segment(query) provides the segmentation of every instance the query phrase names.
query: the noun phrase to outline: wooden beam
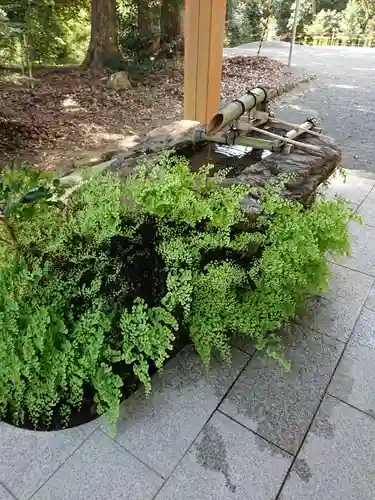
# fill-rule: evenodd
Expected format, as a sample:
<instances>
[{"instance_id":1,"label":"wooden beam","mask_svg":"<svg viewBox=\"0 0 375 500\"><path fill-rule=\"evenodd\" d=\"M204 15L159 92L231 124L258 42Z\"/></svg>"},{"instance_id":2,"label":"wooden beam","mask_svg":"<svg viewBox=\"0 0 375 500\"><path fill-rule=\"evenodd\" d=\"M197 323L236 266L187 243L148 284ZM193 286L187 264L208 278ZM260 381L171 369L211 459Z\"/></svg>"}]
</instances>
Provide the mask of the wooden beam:
<instances>
[{"instance_id":1,"label":"wooden beam","mask_svg":"<svg viewBox=\"0 0 375 500\"><path fill-rule=\"evenodd\" d=\"M224 36L226 9L226 0L185 0L184 31L185 46L184 83L184 119L193 120L206 124L219 109Z\"/></svg>"}]
</instances>

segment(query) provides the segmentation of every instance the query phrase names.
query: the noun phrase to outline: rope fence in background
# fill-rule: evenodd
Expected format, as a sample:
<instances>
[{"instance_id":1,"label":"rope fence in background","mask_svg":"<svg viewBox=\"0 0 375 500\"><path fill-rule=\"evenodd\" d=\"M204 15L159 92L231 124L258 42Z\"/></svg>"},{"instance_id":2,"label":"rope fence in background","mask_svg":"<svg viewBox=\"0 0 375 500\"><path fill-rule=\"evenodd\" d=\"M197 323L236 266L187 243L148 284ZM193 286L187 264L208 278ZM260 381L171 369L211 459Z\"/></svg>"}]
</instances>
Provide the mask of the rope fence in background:
<instances>
[{"instance_id":1,"label":"rope fence in background","mask_svg":"<svg viewBox=\"0 0 375 500\"><path fill-rule=\"evenodd\" d=\"M335 47L339 46L348 47L375 47L375 36L364 36L350 37L346 35L336 33L331 35L313 36L300 35L296 38L296 42L300 44L314 46L330 46Z\"/></svg>"}]
</instances>

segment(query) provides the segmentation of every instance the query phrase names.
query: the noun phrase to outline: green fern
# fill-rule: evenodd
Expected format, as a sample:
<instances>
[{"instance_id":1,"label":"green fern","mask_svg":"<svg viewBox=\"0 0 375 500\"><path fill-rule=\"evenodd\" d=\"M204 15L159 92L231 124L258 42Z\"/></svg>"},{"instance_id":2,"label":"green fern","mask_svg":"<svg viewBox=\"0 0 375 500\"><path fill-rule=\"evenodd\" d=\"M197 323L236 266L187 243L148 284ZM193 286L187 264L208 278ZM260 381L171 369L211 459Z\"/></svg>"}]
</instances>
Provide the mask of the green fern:
<instances>
[{"instance_id":1,"label":"green fern","mask_svg":"<svg viewBox=\"0 0 375 500\"><path fill-rule=\"evenodd\" d=\"M124 359L126 363L133 364L134 373L136 374L145 387L147 395L151 390L149 370L150 361L154 362L157 368L161 368L168 357L168 351L172 350L175 337L174 332L178 327L178 323L174 316L164 308L160 307L149 308L142 299L136 299L131 312L125 311L121 314L120 324L123 336Z\"/></svg>"},{"instance_id":2,"label":"green fern","mask_svg":"<svg viewBox=\"0 0 375 500\"><path fill-rule=\"evenodd\" d=\"M178 329L187 329L205 365L209 365L212 352L216 349L224 359L230 361L230 335L235 332L252 337L255 346L287 367L280 328L295 314L308 296L326 289L329 272L326 255L349 253L348 221L355 218L349 205L342 199L315 203L308 209L281 196L285 177L269 184L261 196L261 214L250 223L241 210L241 201L251 188L245 185L221 186L225 171L212 175L212 165L191 173L187 159L168 153L151 162L143 161L132 176L123 179L113 173L86 176L82 185L59 201L65 190L50 177L25 167L21 171L5 170L0 177L0 418L11 418L16 425L28 422L38 428L51 428L57 411L66 425L73 411L81 407L87 385L93 390L97 413L105 412L112 423L117 420L124 382L118 374L118 365L126 364L144 385L147 393L151 390L150 374L154 368L160 369L171 354Z\"/></svg>"}]
</instances>

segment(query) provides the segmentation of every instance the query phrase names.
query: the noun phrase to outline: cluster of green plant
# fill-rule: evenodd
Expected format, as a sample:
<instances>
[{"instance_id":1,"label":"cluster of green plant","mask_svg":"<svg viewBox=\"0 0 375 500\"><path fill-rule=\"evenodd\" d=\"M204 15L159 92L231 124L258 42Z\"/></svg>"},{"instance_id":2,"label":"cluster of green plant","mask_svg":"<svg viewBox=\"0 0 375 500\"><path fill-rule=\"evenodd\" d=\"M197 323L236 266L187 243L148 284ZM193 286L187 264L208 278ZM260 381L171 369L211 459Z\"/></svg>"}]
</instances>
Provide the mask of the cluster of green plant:
<instances>
[{"instance_id":1,"label":"cluster of green plant","mask_svg":"<svg viewBox=\"0 0 375 500\"><path fill-rule=\"evenodd\" d=\"M340 20L340 15L337 11L333 10L328 10L322 9L316 16L310 24L305 27L305 34L313 36L331 36L334 32L338 32Z\"/></svg>"},{"instance_id":2,"label":"cluster of green plant","mask_svg":"<svg viewBox=\"0 0 375 500\"><path fill-rule=\"evenodd\" d=\"M241 201L250 189L245 185L221 186L224 173L212 175L210 166L193 173L186 159L167 153L150 163L144 160L127 179L110 172L86 177L78 188L66 193L59 181L32 169L6 170L0 176L0 416L19 424L27 422L38 428L50 428L57 414L67 423L73 410L80 408L88 388L93 392L97 412L107 412L112 421L116 420L126 378L131 370L150 392L150 372L161 367L172 352L176 335L186 330L207 367L214 349L230 360L230 338L233 333L249 335L258 347L285 365L281 340L276 333L296 312L307 296L326 288L328 272L325 254L341 254L349 251L347 221L353 216L350 207L341 199L317 202L308 209L280 195L285 179L272 183L264 190L261 200L261 214L251 222L241 209Z\"/></svg>"},{"instance_id":3,"label":"cluster of green plant","mask_svg":"<svg viewBox=\"0 0 375 500\"><path fill-rule=\"evenodd\" d=\"M168 57L174 57L183 51L182 22L181 15L184 5L183 0L156 0L144 1L138 4L132 0L125 0L117 3L118 37L120 47L125 58L127 70L134 79L141 78L145 75L166 67Z\"/></svg>"},{"instance_id":4,"label":"cluster of green plant","mask_svg":"<svg viewBox=\"0 0 375 500\"><path fill-rule=\"evenodd\" d=\"M62 64L70 62L76 62L82 59L86 51L90 32L90 22L88 13L89 5L88 0L75 0L69 3L62 0L13 0L4 2L0 16L4 20L0 24L0 54L2 65L19 66L27 62L50 63ZM1 24L7 28L1 30Z\"/></svg>"},{"instance_id":5,"label":"cluster of green plant","mask_svg":"<svg viewBox=\"0 0 375 500\"><path fill-rule=\"evenodd\" d=\"M126 61L126 69L133 79L140 79L146 75L165 68L166 66L166 60L159 55L160 34L151 33L146 35L141 35L138 30L137 26L128 26L127 29L121 30L119 34L119 44Z\"/></svg>"},{"instance_id":6,"label":"cluster of green plant","mask_svg":"<svg viewBox=\"0 0 375 500\"><path fill-rule=\"evenodd\" d=\"M257 41L263 39L265 30L269 39L291 34L294 18L296 4L294 0L269 0L265 3L258 0L227 0L226 43L231 46L252 41ZM299 5L297 35L319 36L330 35L335 31L343 36L357 37L364 34L370 35L374 34L375 12L374 4L369 0L323 0L314 3L317 12L313 13L313 0L300 0Z\"/></svg>"}]
</instances>

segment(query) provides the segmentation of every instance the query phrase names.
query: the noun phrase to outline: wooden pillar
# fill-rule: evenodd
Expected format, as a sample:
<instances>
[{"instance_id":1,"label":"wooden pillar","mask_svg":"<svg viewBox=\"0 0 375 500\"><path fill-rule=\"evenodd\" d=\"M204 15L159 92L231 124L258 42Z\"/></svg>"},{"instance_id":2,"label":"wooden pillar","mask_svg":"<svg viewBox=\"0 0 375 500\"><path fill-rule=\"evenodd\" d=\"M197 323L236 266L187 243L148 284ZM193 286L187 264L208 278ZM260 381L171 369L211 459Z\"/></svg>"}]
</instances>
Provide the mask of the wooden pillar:
<instances>
[{"instance_id":1,"label":"wooden pillar","mask_svg":"<svg viewBox=\"0 0 375 500\"><path fill-rule=\"evenodd\" d=\"M184 63L184 118L207 123L219 109L223 50L226 10L226 0L185 0L184 27L185 50Z\"/></svg>"}]
</instances>

